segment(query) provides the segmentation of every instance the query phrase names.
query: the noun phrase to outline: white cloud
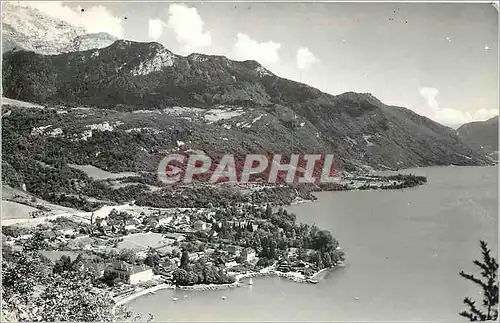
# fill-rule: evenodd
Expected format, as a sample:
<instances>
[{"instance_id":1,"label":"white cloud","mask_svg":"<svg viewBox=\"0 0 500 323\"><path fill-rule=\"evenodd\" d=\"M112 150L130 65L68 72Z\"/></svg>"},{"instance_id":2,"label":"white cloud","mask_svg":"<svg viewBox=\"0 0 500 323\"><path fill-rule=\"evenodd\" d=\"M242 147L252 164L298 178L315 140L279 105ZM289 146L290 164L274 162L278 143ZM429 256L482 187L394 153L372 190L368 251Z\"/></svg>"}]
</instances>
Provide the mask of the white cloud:
<instances>
[{"instance_id":1,"label":"white cloud","mask_svg":"<svg viewBox=\"0 0 500 323\"><path fill-rule=\"evenodd\" d=\"M167 24L160 19L149 19L148 24L148 35L150 39L154 40L158 40L162 34L163 30L166 25Z\"/></svg>"},{"instance_id":2,"label":"white cloud","mask_svg":"<svg viewBox=\"0 0 500 323\"><path fill-rule=\"evenodd\" d=\"M309 49L305 47L303 47L298 50L296 57L297 63L297 67L302 70L308 69L315 63L319 61Z\"/></svg>"},{"instance_id":3,"label":"white cloud","mask_svg":"<svg viewBox=\"0 0 500 323\"><path fill-rule=\"evenodd\" d=\"M481 121L486 120L496 115L498 115L499 111L498 109L487 109L483 108L473 111L465 111L449 108L440 108L436 98L439 93L438 89L431 87L424 87L419 90L421 95L426 99L427 104L428 108L420 111L422 114L427 116L433 120L442 124L450 126L451 125L459 125L474 121ZM429 106L432 110L428 110Z\"/></svg>"},{"instance_id":4,"label":"white cloud","mask_svg":"<svg viewBox=\"0 0 500 323\"><path fill-rule=\"evenodd\" d=\"M497 115L499 111L496 109L480 109L473 112L468 111L464 112L456 109L444 108L445 109L440 109L435 112L434 116L430 118L436 121L445 125L459 125L470 122L475 121L483 121Z\"/></svg>"},{"instance_id":5,"label":"white cloud","mask_svg":"<svg viewBox=\"0 0 500 323\"><path fill-rule=\"evenodd\" d=\"M237 33L237 40L233 48L233 55L236 59L247 60L255 60L262 64L270 64L279 62L280 58L278 52L282 45L273 41L259 42L251 38L247 35L242 33Z\"/></svg>"},{"instance_id":6,"label":"white cloud","mask_svg":"<svg viewBox=\"0 0 500 323\"><path fill-rule=\"evenodd\" d=\"M499 110L497 109L487 109L481 108L483 109L476 110L472 115L474 120L480 121L489 119L499 114Z\"/></svg>"},{"instance_id":7,"label":"white cloud","mask_svg":"<svg viewBox=\"0 0 500 323\"><path fill-rule=\"evenodd\" d=\"M211 45L212 41L210 33L202 31L204 23L196 8L190 8L182 4L171 4L168 11L169 15L167 26L173 30L176 36L177 41L182 45L181 52L190 53L204 47Z\"/></svg>"},{"instance_id":8,"label":"white cloud","mask_svg":"<svg viewBox=\"0 0 500 323\"><path fill-rule=\"evenodd\" d=\"M116 37L121 38L123 37L123 32L122 19L113 15L107 8L101 5L93 6L86 9L82 14L82 21L83 25L88 31L92 33L99 32L106 32Z\"/></svg>"},{"instance_id":9,"label":"white cloud","mask_svg":"<svg viewBox=\"0 0 500 323\"><path fill-rule=\"evenodd\" d=\"M431 119L435 121L444 125L452 126L459 125L472 121L470 113L464 113L458 110L447 108L446 108L435 111L434 115L430 116Z\"/></svg>"},{"instance_id":10,"label":"white cloud","mask_svg":"<svg viewBox=\"0 0 500 323\"><path fill-rule=\"evenodd\" d=\"M428 105L430 107L435 110L439 108L437 102L436 97L439 93L439 91L437 88L429 87L423 87L419 89L420 94L425 98Z\"/></svg>"},{"instance_id":11,"label":"white cloud","mask_svg":"<svg viewBox=\"0 0 500 323\"><path fill-rule=\"evenodd\" d=\"M119 38L123 37L123 32L122 19L113 15L107 8L101 5L95 5L84 8L84 12L80 12L81 6L77 10L65 5L60 1L50 1L46 2L38 1L36 2L19 2L18 4L28 6L39 10L49 16L60 19L75 26L82 27L89 33L106 32L114 36Z\"/></svg>"}]
</instances>

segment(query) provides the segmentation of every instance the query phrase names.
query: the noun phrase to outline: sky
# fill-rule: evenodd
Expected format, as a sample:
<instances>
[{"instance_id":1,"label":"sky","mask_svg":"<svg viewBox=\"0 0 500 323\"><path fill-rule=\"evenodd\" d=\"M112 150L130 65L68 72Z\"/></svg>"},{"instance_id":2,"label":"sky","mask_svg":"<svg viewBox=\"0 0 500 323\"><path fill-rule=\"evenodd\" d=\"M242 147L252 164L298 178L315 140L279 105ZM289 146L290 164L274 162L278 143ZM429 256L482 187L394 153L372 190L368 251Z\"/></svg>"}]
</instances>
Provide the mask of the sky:
<instances>
[{"instance_id":1,"label":"sky","mask_svg":"<svg viewBox=\"0 0 500 323\"><path fill-rule=\"evenodd\" d=\"M278 76L302 82L334 95L349 91L371 93L386 104L403 106L443 124L455 127L466 122L484 120L498 114L499 105L498 56L498 9L490 3L348 3L332 2L326 3L230 2L189 2L185 3L163 2L66 2L53 1L28 3L46 13L85 28L90 32L107 32L120 38L138 41L157 41L175 53L185 55L195 52L222 55L237 60L255 59Z\"/></svg>"}]
</instances>

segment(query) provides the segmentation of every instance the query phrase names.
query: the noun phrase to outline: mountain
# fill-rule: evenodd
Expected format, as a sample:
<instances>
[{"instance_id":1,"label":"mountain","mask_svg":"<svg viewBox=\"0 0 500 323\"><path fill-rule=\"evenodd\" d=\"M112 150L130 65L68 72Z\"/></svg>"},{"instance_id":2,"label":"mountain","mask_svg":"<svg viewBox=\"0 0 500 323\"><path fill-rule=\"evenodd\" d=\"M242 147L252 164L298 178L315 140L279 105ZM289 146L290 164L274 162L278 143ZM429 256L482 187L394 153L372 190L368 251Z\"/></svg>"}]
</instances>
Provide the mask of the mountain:
<instances>
[{"instance_id":1,"label":"mountain","mask_svg":"<svg viewBox=\"0 0 500 323\"><path fill-rule=\"evenodd\" d=\"M25 6L18 5L8 2L2 2L2 35L3 39L2 50L3 53L13 50L22 50L33 51L37 53L49 55L95 48L102 48L108 46L114 42L116 38L106 33L101 33L87 34L85 29L74 26L56 18L50 17L34 8Z\"/></svg>"},{"instance_id":2,"label":"mountain","mask_svg":"<svg viewBox=\"0 0 500 323\"><path fill-rule=\"evenodd\" d=\"M471 165L488 164L490 160L465 145L452 129L441 125L402 107L387 106L370 94L350 92L335 96L306 85L278 77L255 61L234 61L222 56L195 54L186 57L175 55L159 43L142 43L119 40L106 48L48 56L24 51L10 52L3 55L3 83L5 97L52 106L87 107L88 111L80 119L74 116L67 118L60 131L76 136L75 129L84 132L95 124L121 122L106 133L127 147L112 147L100 136L88 140L96 140L90 148L89 142L82 143L94 154L107 149L113 152L113 160L92 157L92 162L108 169L124 170L128 167L152 170L158 154L178 149L179 142L191 147L215 153L230 152L241 154L252 152L299 153L334 153L339 167L352 170L361 168L390 169L435 165ZM52 116L48 119L53 126L61 117ZM83 150L74 153L80 158L90 159L81 155ZM126 156L127 163L115 161ZM30 124L46 125L32 120Z\"/></svg>"},{"instance_id":3,"label":"mountain","mask_svg":"<svg viewBox=\"0 0 500 323\"><path fill-rule=\"evenodd\" d=\"M473 148L486 154L493 156L497 155L498 149L498 115L485 121L473 122L462 125L457 130L462 140L467 144Z\"/></svg>"}]
</instances>

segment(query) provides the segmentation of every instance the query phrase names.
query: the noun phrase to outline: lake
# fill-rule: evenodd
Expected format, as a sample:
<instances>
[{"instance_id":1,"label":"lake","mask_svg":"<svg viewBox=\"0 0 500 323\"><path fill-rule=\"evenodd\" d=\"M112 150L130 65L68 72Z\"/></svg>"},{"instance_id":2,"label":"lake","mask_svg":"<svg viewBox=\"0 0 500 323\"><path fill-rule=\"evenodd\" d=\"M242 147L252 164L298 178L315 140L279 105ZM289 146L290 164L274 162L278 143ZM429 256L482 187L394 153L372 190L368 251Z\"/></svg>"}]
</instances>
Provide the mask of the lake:
<instances>
[{"instance_id":1,"label":"lake","mask_svg":"<svg viewBox=\"0 0 500 323\"><path fill-rule=\"evenodd\" d=\"M281 278L265 277L254 279L254 285L230 290L195 292L165 290L133 300L129 305L135 312L152 313L157 321L340 321L363 321L412 320L453 321L462 320L458 313L463 309L462 300L466 295L481 300L478 287L458 276L459 271L477 272L471 261L480 258L479 239L486 240L497 255L498 215L497 207L498 167L434 167L408 170L403 172L427 176L428 184L419 187L395 191L325 192L317 193L318 201L288 207L300 221L330 230L339 241L347 256L346 266L329 272L318 284L297 284ZM173 296L180 299L176 302L172 301Z\"/></svg>"}]
</instances>

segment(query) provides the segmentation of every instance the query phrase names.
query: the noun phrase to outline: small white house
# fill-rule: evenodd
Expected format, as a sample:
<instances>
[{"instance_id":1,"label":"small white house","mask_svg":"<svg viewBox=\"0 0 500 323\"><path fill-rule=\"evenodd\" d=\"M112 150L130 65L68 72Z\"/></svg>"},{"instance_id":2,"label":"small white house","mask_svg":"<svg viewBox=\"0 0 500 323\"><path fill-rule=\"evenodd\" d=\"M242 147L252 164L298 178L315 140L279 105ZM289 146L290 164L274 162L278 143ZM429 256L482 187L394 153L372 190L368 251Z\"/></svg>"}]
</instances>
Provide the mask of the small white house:
<instances>
[{"instance_id":1,"label":"small white house","mask_svg":"<svg viewBox=\"0 0 500 323\"><path fill-rule=\"evenodd\" d=\"M161 215L163 216L159 216L158 221L157 227L158 226L170 224L173 220L173 216L167 216Z\"/></svg>"},{"instance_id":2,"label":"small white house","mask_svg":"<svg viewBox=\"0 0 500 323\"><path fill-rule=\"evenodd\" d=\"M107 220L106 222L105 218L97 218L95 221L95 222L98 227L102 227L103 228L107 227Z\"/></svg>"},{"instance_id":3,"label":"small white house","mask_svg":"<svg viewBox=\"0 0 500 323\"><path fill-rule=\"evenodd\" d=\"M248 248L244 250L243 255L244 256L246 261L249 262L251 262L255 260L256 258L256 251L252 248Z\"/></svg>"},{"instance_id":4,"label":"small white house","mask_svg":"<svg viewBox=\"0 0 500 323\"><path fill-rule=\"evenodd\" d=\"M131 224L127 224L124 228L125 230L130 231L135 230L136 228L136 224L134 223L129 223Z\"/></svg>"},{"instance_id":5,"label":"small white house","mask_svg":"<svg viewBox=\"0 0 500 323\"><path fill-rule=\"evenodd\" d=\"M73 235L77 232L73 229L60 229L59 232L64 235Z\"/></svg>"},{"instance_id":6,"label":"small white house","mask_svg":"<svg viewBox=\"0 0 500 323\"><path fill-rule=\"evenodd\" d=\"M208 224L206 222L199 220L194 223L193 228L197 231L204 231L208 230Z\"/></svg>"},{"instance_id":7,"label":"small white house","mask_svg":"<svg viewBox=\"0 0 500 323\"><path fill-rule=\"evenodd\" d=\"M165 238L175 240L173 241L181 242L181 241L185 240L185 235L180 233L167 233L165 236Z\"/></svg>"},{"instance_id":8,"label":"small white house","mask_svg":"<svg viewBox=\"0 0 500 323\"><path fill-rule=\"evenodd\" d=\"M152 269L152 268L144 265L140 266L132 265L122 261L114 263L104 271L109 272L116 273L120 279L126 283L133 285L137 284L141 282L151 281L154 275Z\"/></svg>"}]
</instances>

